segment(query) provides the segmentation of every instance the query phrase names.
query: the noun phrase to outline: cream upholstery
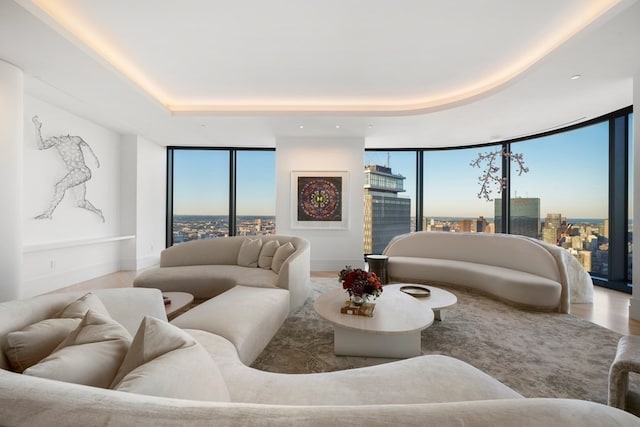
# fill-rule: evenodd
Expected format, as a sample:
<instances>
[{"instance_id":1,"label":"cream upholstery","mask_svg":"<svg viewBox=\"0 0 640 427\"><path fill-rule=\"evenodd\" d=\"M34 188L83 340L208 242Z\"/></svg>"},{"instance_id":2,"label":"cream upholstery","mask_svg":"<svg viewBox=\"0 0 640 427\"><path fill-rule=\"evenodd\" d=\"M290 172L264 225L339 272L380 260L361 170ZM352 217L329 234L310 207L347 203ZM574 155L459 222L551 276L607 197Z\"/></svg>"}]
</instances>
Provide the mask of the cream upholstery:
<instances>
[{"instance_id":1,"label":"cream upholstery","mask_svg":"<svg viewBox=\"0 0 640 427\"><path fill-rule=\"evenodd\" d=\"M423 356L378 366L321 374L291 375L260 372L242 364L234 345L222 337L200 330L188 330L189 334L205 349L218 368L228 390L230 402L216 402L158 397L38 378L0 369L0 423L9 426L211 426L333 426L344 423L355 426L425 425L486 427L503 426L540 426L551 427L640 426L640 419L618 409L586 401L559 399L525 399L499 382L466 363L444 356ZM148 289L113 289L108 292L96 292L115 320L135 326L133 334L145 315L166 320L160 291ZM47 295L26 300L0 303L0 342L4 343L7 333L55 314L76 298L77 295ZM121 316L123 306L132 311L128 316Z\"/></svg>"},{"instance_id":2,"label":"cream upholstery","mask_svg":"<svg viewBox=\"0 0 640 427\"><path fill-rule=\"evenodd\" d=\"M121 325L110 318L93 311L89 310L77 328L69 334L65 340L49 355L41 361L25 370L23 375L27 375L99 387L108 387L111 383L127 352L132 338L128 331Z\"/></svg>"},{"instance_id":3,"label":"cream upholstery","mask_svg":"<svg viewBox=\"0 0 640 427\"><path fill-rule=\"evenodd\" d=\"M216 364L204 348L191 336L184 331L161 320L146 315L112 383L113 389L155 396L214 401L229 401L229 394L223 378Z\"/></svg>"},{"instance_id":4,"label":"cream upholstery","mask_svg":"<svg viewBox=\"0 0 640 427\"><path fill-rule=\"evenodd\" d=\"M201 304L172 320L171 323L183 329L198 329L222 336L233 343L242 362L249 365L255 360L279 329L289 313L289 294L283 289L267 289L238 286L226 292Z\"/></svg>"},{"instance_id":5,"label":"cream upholstery","mask_svg":"<svg viewBox=\"0 0 640 427\"><path fill-rule=\"evenodd\" d=\"M534 239L515 235L477 233L415 232L395 237L383 251L389 258L387 268L390 280L401 282L433 281L472 287L514 303L542 309L569 312L571 302L589 302L592 295L592 283L588 274L577 261L564 250Z\"/></svg>"},{"instance_id":6,"label":"cream upholstery","mask_svg":"<svg viewBox=\"0 0 640 427\"><path fill-rule=\"evenodd\" d=\"M237 264L241 266L252 267L258 267L258 258L261 251L262 245L262 240L259 238L248 238L243 240L242 244L239 250Z\"/></svg>"},{"instance_id":7,"label":"cream upholstery","mask_svg":"<svg viewBox=\"0 0 640 427\"><path fill-rule=\"evenodd\" d=\"M191 293L197 299L208 299L216 296L237 285L255 287L288 289L291 310L300 307L310 294L310 251L309 242L305 239L293 236L270 235L259 237L260 241L256 242L257 237L239 236L197 240L173 246L162 251L160 266L142 272L134 281L134 287L158 288L163 291L181 291ZM277 265L272 266L269 257L275 262L277 252L283 245L294 250L283 250L277 260ZM258 267L262 249L267 250L262 260L263 268ZM280 247L276 249L271 241L277 241Z\"/></svg>"},{"instance_id":8,"label":"cream upholstery","mask_svg":"<svg viewBox=\"0 0 640 427\"><path fill-rule=\"evenodd\" d=\"M260 252L259 256L258 265L260 268L269 269L271 268L273 257L280 244L277 240L270 240L264 244Z\"/></svg>"}]
</instances>

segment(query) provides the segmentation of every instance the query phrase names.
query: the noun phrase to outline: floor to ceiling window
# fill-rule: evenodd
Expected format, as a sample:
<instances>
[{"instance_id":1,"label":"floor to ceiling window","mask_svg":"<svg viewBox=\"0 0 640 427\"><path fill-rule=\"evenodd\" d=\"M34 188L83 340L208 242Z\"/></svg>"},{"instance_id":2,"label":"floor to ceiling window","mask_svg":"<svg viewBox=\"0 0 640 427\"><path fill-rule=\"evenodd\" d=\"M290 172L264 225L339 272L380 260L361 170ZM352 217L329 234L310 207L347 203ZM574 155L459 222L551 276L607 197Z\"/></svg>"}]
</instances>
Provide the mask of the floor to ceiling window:
<instances>
[{"instance_id":1,"label":"floor to ceiling window","mask_svg":"<svg viewBox=\"0 0 640 427\"><path fill-rule=\"evenodd\" d=\"M236 235L254 235L275 234L275 207L276 203L275 190L275 150L243 150L237 152L236 163Z\"/></svg>"},{"instance_id":2,"label":"floor to ceiling window","mask_svg":"<svg viewBox=\"0 0 640 427\"><path fill-rule=\"evenodd\" d=\"M395 236L416 230L416 151L365 151L364 219L364 254L378 254L382 252L391 239Z\"/></svg>"},{"instance_id":3,"label":"floor to ceiling window","mask_svg":"<svg viewBox=\"0 0 640 427\"><path fill-rule=\"evenodd\" d=\"M172 218L172 243L181 243L187 241L229 235L229 151L216 150L175 149L173 153L173 163L172 178L173 193L171 210Z\"/></svg>"},{"instance_id":4,"label":"floor to ceiling window","mask_svg":"<svg viewBox=\"0 0 640 427\"><path fill-rule=\"evenodd\" d=\"M609 123L606 121L569 131L510 144L511 153L521 154L529 171L519 175L512 169L510 183L511 206L510 213L510 232L540 239L551 244L564 247L593 275L606 277L608 272L609 222L608 168L609 146Z\"/></svg>"},{"instance_id":5,"label":"floor to ceiling window","mask_svg":"<svg viewBox=\"0 0 640 427\"><path fill-rule=\"evenodd\" d=\"M424 151L423 197L423 219L422 230L429 231L476 232L495 232L494 213L495 198L500 198L500 189L490 182L487 197L480 193L481 188L479 180L486 168L486 163L481 161L480 168L472 165L478 158L479 154L491 153L502 149L500 145L484 147L447 150ZM500 177L501 171L492 171L496 176ZM501 167L499 161L496 167Z\"/></svg>"},{"instance_id":6,"label":"floor to ceiling window","mask_svg":"<svg viewBox=\"0 0 640 427\"><path fill-rule=\"evenodd\" d=\"M371 164L394 166L381 172L393 175L402 174L404 190L411 188L411 230L458 232L488 232L520 234L563 247L576 258L591 274L596 284L630 292L631 270L633 167L633 117L630 107L588 122L534 136L480 146L440 149L366 150L365 196L370 184L367 178ZM366 242L385 233L384 242L394 237L391 229L367 227L367 206L365 201L365 253L381 253L385 246L369 247Z\"/></svg>"},{"instance_id":7,"label":"floor to ceiling window","mask_svg":"<svg viewBox=\"0 0 640 427\"><path fill-rule=\"evenodd\" d=\"M235 149L168 147L168 157L167 246L192 240L221 237L232 235L275 234L275 151L263 149Z\"/></svg>"}]
</instances>

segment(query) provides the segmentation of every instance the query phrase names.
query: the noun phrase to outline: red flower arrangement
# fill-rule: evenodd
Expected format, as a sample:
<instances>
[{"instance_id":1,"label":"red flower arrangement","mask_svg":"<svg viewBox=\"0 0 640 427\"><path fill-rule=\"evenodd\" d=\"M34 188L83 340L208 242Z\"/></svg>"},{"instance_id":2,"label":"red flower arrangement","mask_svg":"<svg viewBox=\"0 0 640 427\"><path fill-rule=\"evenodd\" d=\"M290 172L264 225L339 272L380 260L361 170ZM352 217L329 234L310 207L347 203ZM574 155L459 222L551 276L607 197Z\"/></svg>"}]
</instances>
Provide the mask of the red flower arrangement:
<instances>
[{"instance_id":1,"label":"red flower arrangement","mask_svg":"<svg viewBox=\"0 0 640 427\"><path fill-rule=\"evenodd\" d=\"M365 299L369 296L371 296L375 299L382 293L383 289L382 284L376 274L372 272L368 272L358 268L354 269L350 266L346 266L339 274L339 281L343 283L343 288L346 290L350 297L361 297Z\"/></svg>"}]
</instances>

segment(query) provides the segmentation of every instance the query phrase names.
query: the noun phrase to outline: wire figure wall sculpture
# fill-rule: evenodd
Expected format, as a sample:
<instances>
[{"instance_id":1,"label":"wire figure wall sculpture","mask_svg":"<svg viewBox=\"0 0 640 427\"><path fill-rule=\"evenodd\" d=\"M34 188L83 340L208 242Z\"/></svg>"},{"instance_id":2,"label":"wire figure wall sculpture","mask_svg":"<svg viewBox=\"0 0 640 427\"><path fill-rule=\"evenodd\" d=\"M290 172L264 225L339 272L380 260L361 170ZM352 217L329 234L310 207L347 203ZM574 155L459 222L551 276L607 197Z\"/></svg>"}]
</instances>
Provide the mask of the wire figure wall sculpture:
<instances>
[{"instance_id":1,"label":"wire figure wall sculpture","mask_svg":"<svg viewBox=\"0 0 640 427\"><path fill-rule=\"evenodd\" d=\"M42 124L39 120L38 116L34 116L32 120L37 133L37 148L40 150L46 150L51 148L55 148L60 156L65 165L68 172L65 176L56 183L54 187L54 194L46 211L34 218L37 219L52 219L52 215L55 210L66 194L67 190L77 188L76 195L76 205L93 213L100 217L103 223L105 220L102 211L94 206L90 201L86 199L86 182L92 178L92 173L86 163L82 149L86 149L93 157L96 163L96 167L100 167L99 160L88 143L83 140L80 136L54 136L44 139L41 132Z\"/></svg>"}]
</instances>

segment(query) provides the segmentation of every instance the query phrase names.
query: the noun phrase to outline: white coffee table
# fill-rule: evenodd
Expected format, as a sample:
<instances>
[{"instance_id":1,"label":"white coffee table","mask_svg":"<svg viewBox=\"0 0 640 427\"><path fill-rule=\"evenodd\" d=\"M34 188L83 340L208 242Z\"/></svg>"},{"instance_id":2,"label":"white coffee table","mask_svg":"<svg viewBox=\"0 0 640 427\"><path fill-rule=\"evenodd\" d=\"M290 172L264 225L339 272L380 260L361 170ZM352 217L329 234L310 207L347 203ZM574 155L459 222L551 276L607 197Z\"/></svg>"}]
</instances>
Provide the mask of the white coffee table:
<instances>
[{"instance_id":1,"label":"white coffee table","mask_svg":"<svg viewBox=\"0 0 640 427\"><path fill-rule=\"evenodd\" d=\"M384 286L384 293L389 289L394 289L399 291L400 288L404 286L414 286L425 287L430 290L430 297L413 297L423 305L433 310L436 320L443 321L445 318L445 309L457 304L457 297L452 293L445 290L428 285L409 283L401 283L399 284L392 284Z\"/></svg>"},{"instance_id":2,"label":"white coffee table","mask_svg":"<svg viewBox=\"0 0 640 427\"><path fill-rule=\"evenodd\" d=\"M421 331L431 325L434 320L433 310L428 309L415 298L393 288L385 288L380 297L375 300L376 305L373 317L343 314L339 310L348 298L347 292L340 288L323 293L314 302L314 308L320 317L332 324L334 328L334 351L336 355L396 358L406 358L421 355Z\"/></svg>"}]
</instances>

